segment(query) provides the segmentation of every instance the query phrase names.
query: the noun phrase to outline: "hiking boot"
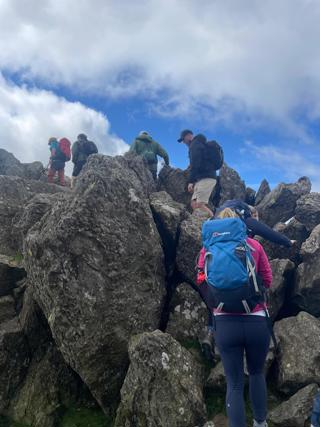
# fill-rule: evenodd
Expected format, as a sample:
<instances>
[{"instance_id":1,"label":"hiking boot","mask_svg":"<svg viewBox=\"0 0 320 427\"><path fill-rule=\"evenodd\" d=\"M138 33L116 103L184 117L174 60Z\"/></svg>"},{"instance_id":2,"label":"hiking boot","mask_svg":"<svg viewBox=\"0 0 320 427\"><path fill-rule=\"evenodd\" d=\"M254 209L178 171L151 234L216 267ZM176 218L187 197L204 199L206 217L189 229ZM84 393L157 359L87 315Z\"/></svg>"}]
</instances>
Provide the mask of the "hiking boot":
<instances>
[{"instance_id":1,"label":"hiking boot","mask_svg":"<svg viewBox=\"0 0 320 427\"><path fill-rule=\"evenodd\" d=\"M258 422L254 420L253 427L268 427L268 425L266 421L264 421L260 423L258 423Z\"/></svg>"},{"instance_id":2,"label":"hiking boot","mask_svg":"<svg viewBox=\"0 0 320 427\"><path fill-rule=\"evenodd\" d=\"M206 336L204 338L201 342L201 349L204 356L207 360L213 363L215 363L215 356L213 340L213 334L212 330L208 329L207 332Z\"/></svg>"}]
</instances>

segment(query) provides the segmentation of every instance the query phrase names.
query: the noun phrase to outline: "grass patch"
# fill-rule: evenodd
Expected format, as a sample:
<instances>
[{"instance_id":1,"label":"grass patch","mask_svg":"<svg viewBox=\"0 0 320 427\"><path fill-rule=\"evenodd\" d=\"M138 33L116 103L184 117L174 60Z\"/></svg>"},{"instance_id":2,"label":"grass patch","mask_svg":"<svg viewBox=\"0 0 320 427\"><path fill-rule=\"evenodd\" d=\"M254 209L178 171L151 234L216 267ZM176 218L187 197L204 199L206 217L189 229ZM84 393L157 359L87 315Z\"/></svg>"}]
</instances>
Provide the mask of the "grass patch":
<instances>
[{"instance_id":1,"label":"grass patch","mask_svg":"<svg viewBox=\"0 0 320 427\"><path fill-rule=\"evenodd\" d=\"M70 408L64 415L60 424L60 427L112 427L112 419L106 416L100 409L82 408Z\"/></svg>"},{"instance_id":2,"label":"grass patch","mask_svg":"<svg viewBox=\"0 0 320 427\"><path fill-rule=\"evenodd\" d=\"M27 425L15 422L6 417L2 416L0 416L0 427L29 427Z\"/></svg>"}]
</instances>

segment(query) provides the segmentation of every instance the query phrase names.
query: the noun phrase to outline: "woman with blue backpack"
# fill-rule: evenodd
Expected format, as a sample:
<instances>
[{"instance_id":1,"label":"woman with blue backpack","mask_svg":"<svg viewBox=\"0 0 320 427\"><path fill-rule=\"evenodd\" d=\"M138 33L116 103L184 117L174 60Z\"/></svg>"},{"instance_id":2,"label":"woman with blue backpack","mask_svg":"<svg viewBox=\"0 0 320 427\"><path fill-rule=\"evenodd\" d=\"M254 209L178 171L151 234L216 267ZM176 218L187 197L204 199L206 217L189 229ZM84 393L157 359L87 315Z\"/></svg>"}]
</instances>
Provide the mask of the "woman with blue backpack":
<instances>
[{"instance_id":1,"label":"woman with blue backpack","mask_svg":"<svg viewBox=\"0 0 320 427\"><path fill-rule=\"evenodd\" d=\"M202 230L203 248L201 252L198 265L199 269L198 278L199 291L209 308L213 311L215 328L215 341L220 353L227 380L226 408L230 427L246 427L245 407L243 394L244 386L244 354L246 355L249 377L250 398L254 417L254 427L266 427L267 405L267 394L264 367L269 348L271 335L267 320L267 308L265 300L265 290L271 286L272 276L270 264L261 244L248 236L247 226L233 209L225 208L218 214L217 219L204 222Z\"/></svg>"}]
</instances>

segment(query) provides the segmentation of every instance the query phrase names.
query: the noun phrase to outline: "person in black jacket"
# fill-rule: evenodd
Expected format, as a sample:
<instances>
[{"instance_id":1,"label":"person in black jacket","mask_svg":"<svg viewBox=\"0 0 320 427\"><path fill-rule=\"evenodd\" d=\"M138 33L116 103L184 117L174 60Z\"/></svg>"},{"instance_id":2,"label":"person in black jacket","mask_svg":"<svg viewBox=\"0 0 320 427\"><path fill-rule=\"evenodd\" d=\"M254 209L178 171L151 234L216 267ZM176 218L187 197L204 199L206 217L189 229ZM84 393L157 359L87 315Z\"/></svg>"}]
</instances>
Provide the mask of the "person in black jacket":
<instances>
[{"instance_id":1,"label":"person in black jacket","mask_svg":"<svg viewBox=\"0 0 320 427\"><path fill-rule=\"evenodd\" d=\"M199 209L207 213L209 217L213 217L213 212L208 206L210 196L217 183L216 174L214 167L208 159L206 148L206 137L200 133L194 137L192 130L187 130L182 131L178 142L182 142L187 145L189 149L190 167L188 190L192 194L191 205L193 211Z\"/></svg>"}]
</instances>

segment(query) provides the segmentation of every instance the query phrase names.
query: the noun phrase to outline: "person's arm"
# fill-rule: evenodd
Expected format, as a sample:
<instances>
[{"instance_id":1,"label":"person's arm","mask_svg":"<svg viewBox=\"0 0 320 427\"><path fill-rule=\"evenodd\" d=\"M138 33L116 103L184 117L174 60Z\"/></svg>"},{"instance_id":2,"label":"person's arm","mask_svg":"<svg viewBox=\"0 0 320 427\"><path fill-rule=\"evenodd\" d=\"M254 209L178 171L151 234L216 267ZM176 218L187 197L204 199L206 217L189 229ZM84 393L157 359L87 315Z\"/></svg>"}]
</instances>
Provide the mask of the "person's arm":
<instances>
[{"instance_id":1,"label":"person's arm","mask_svg":"<svg viewBox=\"0 0 320 427\"><path fill-rule=\"evenodd\" d=\"M158 155L163 158L166 165L169 165L169 158L168 154L164 148L158 143L157 144L157 155Z\"/></svg>"},{"instance_id":2,"label":"person's arm","mask_svg":"<svg viewBox=\"0 0 320 427\"><path fill-rule=\"evenodd\" d=\"M91 141L92 143L92 153L90 154L94 154L98 153L98 149L95 143Z\"/></svg>"},{"instance_id":3,"label":"person's arm","mask_svg":"<svg viewBox=\"0 0 320 427\"><path fill-rule=\"evenodd\" d=\"M245 222L250 232L254 235L258 235L269 241L290 248L292 244L291 240L284 235L274 230L265 224L251 217L245 218Z\"/></svg>"},{"instance_id":4,"label":"person's arm","mask_svg":"<svg viewBox=\"0 0 320 427\"><path fill-rule=\"evenodd\" d=\"M263 283L266 288L270 288L272 283L272 270L267 256L261 244L259 244L259 263L257 267L257 271L258 273L261 277L263 281Z\"/></svg>"},{"instance_id":5,"label":"person's arm","mask_svg":"<svg viewBox=\"0 0 320 427\"><path fill-rule=\"evenodd\" d=\"M202 148L200 144L200 143L195 142L191 147L189 152L190 158L190 168L189 183L193 184L196 182L198 173L201 169L202 157Z\"/></svg>"},{"instance_id":6,"label":"person's arm","mask_svg":"<svg viewBox=\"0 0 320 427\"><path fill-rule=\"evenodd\" d=\"M131 153L139 154L138 151L137 146L138 144L136 139L131 145L129 151Z\"/></svg>"}]
</instances>

